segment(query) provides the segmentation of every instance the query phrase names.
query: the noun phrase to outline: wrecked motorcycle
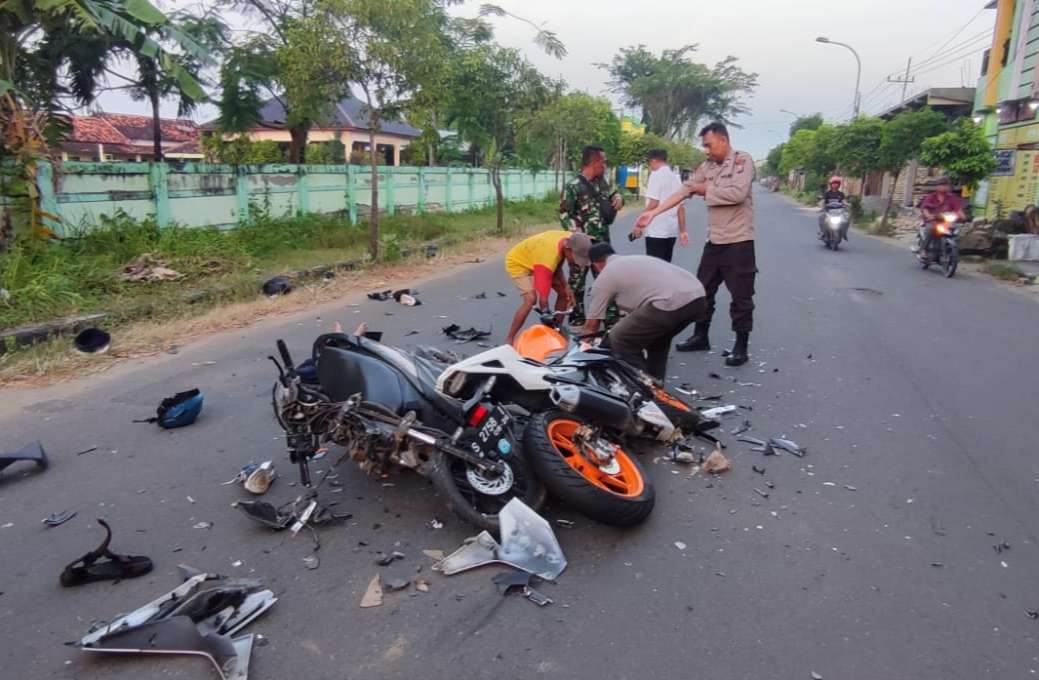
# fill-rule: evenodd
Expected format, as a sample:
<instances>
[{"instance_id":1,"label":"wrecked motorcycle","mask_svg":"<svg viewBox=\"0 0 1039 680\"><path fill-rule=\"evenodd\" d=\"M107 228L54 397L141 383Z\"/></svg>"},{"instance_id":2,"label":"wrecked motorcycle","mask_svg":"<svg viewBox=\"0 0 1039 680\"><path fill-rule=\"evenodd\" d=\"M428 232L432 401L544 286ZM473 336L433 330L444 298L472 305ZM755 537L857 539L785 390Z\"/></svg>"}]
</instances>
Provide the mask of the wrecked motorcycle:
<instances>
[{"instance_id":1,"label":"wrecked motorcycle","mask_svg":"<svg viewBox=\"0 0 1039 680\"><path fill-rule=\"evenodd\" d=\"M655 491L637 458L620 444L624 434L646 436L672 445L682 438L681 426L699 434L710 426L708 421L646 374L613 357L608 350L570 348L564 335L542 323L519 335L515 346L503 345L449 366L437 381L437 390L456 398L464 398L492 380L490 393L504 403L516 404L530 414L522 438L532 466L552 494L595 520L614 525L634 525L649 516L655 501ZM562 353L547 363L523 356L521 348L543 350L554 342ZM673 422L657 402L661 402L681 417ZM540 352L543 360L550 353Z\"/></svg>"},{"instance_id":2,"label":"wrecked motorcycle","mask_svg":"<svg viewBox=\"0 0 1039 680\"><path fill-rule=\"evenodd\" d=\"M400 468L411 468L431 480L457 515L483 529L497 529L497 514L513 496L537 510L545 502L546 490L529 468L524 452L517 444L511 415L492 397L493 379L463 400L444 396L435 390L435 379L445 365L426 354L406 353L363 336L332 333L317 337L312 350L317 382L307 382L298 375L284 341L277 341L282 363L271 357L280 372L274 398L279 420L285 430L290 460L298 465L302 485L311 488L310 461L329 444L337 444L368 473L381 474Z\"/></svg>"}]
</instances>

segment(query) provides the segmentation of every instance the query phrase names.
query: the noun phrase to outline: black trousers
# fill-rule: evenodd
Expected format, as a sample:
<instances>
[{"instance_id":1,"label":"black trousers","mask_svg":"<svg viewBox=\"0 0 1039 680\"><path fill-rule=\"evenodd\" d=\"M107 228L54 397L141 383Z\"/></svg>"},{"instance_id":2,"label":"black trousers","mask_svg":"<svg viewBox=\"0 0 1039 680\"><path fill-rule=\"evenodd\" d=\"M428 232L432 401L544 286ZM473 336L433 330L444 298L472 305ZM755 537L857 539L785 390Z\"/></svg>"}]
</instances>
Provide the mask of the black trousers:
<instances>
[{"instance_id":1,"label":"black trousers","mask_svg":"<svg viewBox=\"0 0 1039 680\"><path fill-rule=\"evenodd\" d=\"M706 243L696 275L706 290L706 316L705 321L710 322L715 310L715 298L719 287L723 282L731 295L730 314L733 332L751 332L753 328L753 319L756 267L754 240L728 244Z\"/></svg>"},{"instance_id":2,"label":"black trousers","mask_svg":"<svg viewBox=\"0 0 1039 680\"><path fill-rule=\"evenodd\" d=\"M615 356L663 381L666 377L666 367L672 340L691 323L702 321L706 315L707 304L705 298L699 298L674 311L664 311L650 304L639 307L623 318L611 329L608 338L611 351Z\"/></svg>"},{"instance_id":3,"label":"black trousers","mask_svg":"<svg viewBox=\"0 0 1039 680\"><path fill-rule=\"evenodd\" d=\"M646 236L645 239L646 255L656 257L662 259L668 262L672 261L674 247L677 239L676 237L663 238L651 237Z\"/></svg>"}]
</instances>

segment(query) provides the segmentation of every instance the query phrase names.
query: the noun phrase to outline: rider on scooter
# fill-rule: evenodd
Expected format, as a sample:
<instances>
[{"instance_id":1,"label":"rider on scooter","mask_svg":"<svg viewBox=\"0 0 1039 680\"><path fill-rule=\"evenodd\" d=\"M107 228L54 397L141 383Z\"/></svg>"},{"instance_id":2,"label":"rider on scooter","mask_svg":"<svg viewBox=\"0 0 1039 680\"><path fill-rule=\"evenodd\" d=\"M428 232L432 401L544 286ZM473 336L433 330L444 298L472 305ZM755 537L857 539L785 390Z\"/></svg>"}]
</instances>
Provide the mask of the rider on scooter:
<instances>
[{"instance_id":1,"label":"rider on scooter","mask_svg":"<svg viewBox=\"0 0 1039 680\"><path fill-rule=\"evenodd\" d=\"M842 177L835 175L829 178L827 191L823 195L822 211L819 217L819 239L825 238L825 223L827 210L831 208L835 208L839 207L843 209L847 208L846 195L840 189L843 181ZM846 232L843 239L847 240Z\"/></svg>"},{"instance_id":2,"label":"rider on scooter","mask_svg":"<svg viewBox=\"0 0 1039 680\"><path fill-rule=\"evenodd\" d=\"M962 198L950 192L951 185L948 177L940 177L935 182L935 190L924 197L919 205L923 220L919 233L918 244L915 252L924 254L928 253L934 234L935 223L941 220L944 213L955 213L958 220L963 220L965 216Z\"/></svg>"}]
</instances>

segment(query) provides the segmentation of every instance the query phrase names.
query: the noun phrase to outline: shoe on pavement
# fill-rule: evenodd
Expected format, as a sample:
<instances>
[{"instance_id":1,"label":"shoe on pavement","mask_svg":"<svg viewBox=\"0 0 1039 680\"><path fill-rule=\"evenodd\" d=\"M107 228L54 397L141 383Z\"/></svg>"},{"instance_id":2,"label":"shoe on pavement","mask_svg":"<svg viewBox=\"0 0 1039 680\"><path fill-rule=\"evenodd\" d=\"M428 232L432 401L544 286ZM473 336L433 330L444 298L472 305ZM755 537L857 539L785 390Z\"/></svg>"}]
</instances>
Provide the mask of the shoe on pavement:
<instances>
[{"instance_id":1,"label":"shoe on pavement","mask_svg":"<svg viewBox=\"0 0 1039 680\"><path fill-rule=\"evenodd\" d=\"M709 324L696 323L694 334L684 341L676 344L676 350L681 352L702 351L710 351L709 334Z\"/></svg>"},{"instance_id":2,"label":"shoe on pavement","mask_svg":"<svg viewBox=\"0 0 1039 680\"><path fill-rule=\"evenodd\" d=\"M745 332L738 332L735 344L725 360L725 365L731 367L737 367L746 364L749 360L747 347L749 338L749 333Z\"/></svg>"}]
</instances>

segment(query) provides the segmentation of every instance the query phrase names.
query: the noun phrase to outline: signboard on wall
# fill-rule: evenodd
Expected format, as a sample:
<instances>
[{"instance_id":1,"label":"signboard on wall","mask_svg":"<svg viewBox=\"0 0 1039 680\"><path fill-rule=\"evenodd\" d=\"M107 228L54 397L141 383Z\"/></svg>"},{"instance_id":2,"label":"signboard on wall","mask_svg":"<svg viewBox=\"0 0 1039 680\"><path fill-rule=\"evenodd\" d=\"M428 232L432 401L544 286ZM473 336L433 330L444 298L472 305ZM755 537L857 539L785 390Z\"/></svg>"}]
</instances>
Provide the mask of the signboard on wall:
<instances>
[{"instance_id":1,"label":"signboard on wall","mask_svg":"<svg viewBox=\"0 0 1039 680\"><path fill-rule=\"evenodd\" d=\"M996 149L994 153L996 164L995 168L990 176L1013 176L1015 168L1015 161L1016 149Z\"/></svg>"}]
</instances>

